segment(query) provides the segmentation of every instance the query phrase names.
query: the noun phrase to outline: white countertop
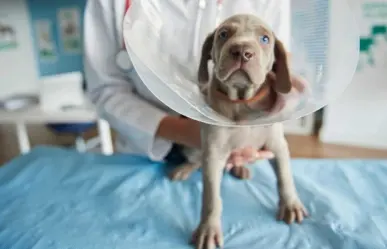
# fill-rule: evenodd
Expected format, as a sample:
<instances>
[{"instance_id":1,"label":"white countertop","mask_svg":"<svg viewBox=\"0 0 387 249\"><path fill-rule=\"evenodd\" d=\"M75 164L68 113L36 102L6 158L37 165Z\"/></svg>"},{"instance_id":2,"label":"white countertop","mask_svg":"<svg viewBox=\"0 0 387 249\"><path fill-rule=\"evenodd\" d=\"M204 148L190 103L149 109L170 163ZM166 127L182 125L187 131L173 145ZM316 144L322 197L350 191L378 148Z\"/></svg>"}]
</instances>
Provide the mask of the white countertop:
<instances>
[{"instance_id":1,"label":"white countertop","mask_svg":"<svg viewBox=\"0 0 387 249\"><path fill-rule=\"evenodd\" d=\"M18 122L31 123L58 123L67 122L71 123L76 122L90 122L97 121L97 117L96 113L92 107L86 107L78 109L74 109L63 111L43 111L40 106L36 106L24 110L16 111L11 112L0 109L0 123L6 124L7 123L14 123Z\"/></svg>"}]
</instances>

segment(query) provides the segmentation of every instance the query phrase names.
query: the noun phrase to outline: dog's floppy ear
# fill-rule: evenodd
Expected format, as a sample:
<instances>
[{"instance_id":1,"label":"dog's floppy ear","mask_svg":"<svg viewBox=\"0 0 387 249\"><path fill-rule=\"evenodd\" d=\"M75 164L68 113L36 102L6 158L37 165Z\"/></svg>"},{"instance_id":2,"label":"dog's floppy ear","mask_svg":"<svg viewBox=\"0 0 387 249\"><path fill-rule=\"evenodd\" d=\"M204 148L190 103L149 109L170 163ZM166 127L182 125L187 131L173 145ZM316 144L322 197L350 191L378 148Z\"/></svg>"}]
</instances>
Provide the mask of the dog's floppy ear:
<instances>
[{"instance_id":1,"label":"dog's floppy ear","mask_svg":"<svg viewBox=\"0 0 387 249\"><path fill-rule=\"evenodd\" d=\"M287 55L285 48L281 41L276 38L275 41L275 46L274 51L275 59L274 64L272 69L276 76L276 79L274 84L273 87L276 92L283 93L289 93L291 90L292 86L291 84L290 71L288 66Z\"/></svg>"},{"instance_id":2,"label":"dog's floppy ear","mask_svg":"<svg viewBox=\"0 0 387 249\"><path fill-rule=\"evenodd\" d=\"M202 46L201 57L198 72L198 77L199 83L207 83L209 80L208 61L211 60L211 53L213 45L215 32L213 32L207 36Z\"/></svg>"}]
</instances>

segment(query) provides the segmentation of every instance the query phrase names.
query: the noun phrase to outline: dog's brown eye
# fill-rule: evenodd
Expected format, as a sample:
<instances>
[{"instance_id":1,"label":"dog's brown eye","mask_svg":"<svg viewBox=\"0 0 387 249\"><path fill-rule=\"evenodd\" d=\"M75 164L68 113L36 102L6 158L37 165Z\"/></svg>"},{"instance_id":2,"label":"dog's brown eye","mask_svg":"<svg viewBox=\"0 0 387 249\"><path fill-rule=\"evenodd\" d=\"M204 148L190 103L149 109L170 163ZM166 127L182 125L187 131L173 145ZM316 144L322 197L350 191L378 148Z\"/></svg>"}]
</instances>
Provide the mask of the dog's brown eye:
<instances>
[{"instance_id":1,"label":"dog's brown eye","mask_svg":"<svg viewBox=\"0 0 387 249\"><path fill-rule=\"evenodd\" d=\"M223 39L224 40L228 38L228 31L224 29L220 31L219 34L219 38Z\"/></svg>"}]
</instances>

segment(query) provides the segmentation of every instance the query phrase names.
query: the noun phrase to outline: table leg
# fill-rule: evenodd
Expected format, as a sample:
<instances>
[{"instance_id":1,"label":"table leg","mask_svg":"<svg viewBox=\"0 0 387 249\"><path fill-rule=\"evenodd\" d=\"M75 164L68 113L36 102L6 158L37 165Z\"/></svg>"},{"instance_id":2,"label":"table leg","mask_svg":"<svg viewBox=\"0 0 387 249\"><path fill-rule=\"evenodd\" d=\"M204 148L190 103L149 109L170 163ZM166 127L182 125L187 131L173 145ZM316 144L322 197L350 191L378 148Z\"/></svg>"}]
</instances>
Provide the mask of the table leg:
<instances>
[{"instance_id":1,"label":"table leg","mask_svg":"<svg viewBox=\"0 0 387 249\"><path fill-rule=\"evenodd\" d=\"M98 121L98 130L101 143L102 154L109 155L113 154L113 146L111 133L110 128L110 126L106 120L100 119Z\"/></svg>"},{"instance_id":2,"label":"table leg","mask_svg":"<svg viewBox=\"0 0 387 249\"><path fill-rule=\"evenodd\" d=\"M27 128L25 123L23 122L17 122L16 124L16 128L18 143L21 154L24 154L29 152L30 150L30 142L29 140Z\"/></svg>"}]
</instances>

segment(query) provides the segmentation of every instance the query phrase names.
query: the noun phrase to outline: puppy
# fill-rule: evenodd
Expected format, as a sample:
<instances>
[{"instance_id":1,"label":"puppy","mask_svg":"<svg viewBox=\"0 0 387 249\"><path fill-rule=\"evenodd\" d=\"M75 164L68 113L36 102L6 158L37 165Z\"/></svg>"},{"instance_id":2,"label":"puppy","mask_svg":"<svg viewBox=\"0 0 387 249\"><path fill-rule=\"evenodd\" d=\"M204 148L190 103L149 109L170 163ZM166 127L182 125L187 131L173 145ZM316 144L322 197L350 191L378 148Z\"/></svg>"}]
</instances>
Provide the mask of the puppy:
<instances>
[{"instance_id":1,"label":"puppy","mask_svg":"<svg viewBox=\"0 0 387 249\"><path fill-rule=\"evenodd\" d=\"M198 76L199 82L207 84L206 97L207 103L216 111L232 120L240 122L255 118L260 115L268 115L277 101L279 95L289 93L292 89L286 53L282 44L276 37L267 24L257 17L252 15L236 15L229 18L222 23L208 36L203 44ZM290 155L282 124L278 123L261 126L222 127L201 123L202 151L189 151L188 164L184 165L172 174L175 178L180 179L187 177L191 171L202 166L203 182L203 197L200 223L194 234L193 239L197 249L210 248L217 246L223 247L223 237L221 227L222 202L220 194L220 188L223 169L230 154L235 149L250 146L258 149L265 147L276 155L276 159L272 164L276 175L279 198L279 204L278 219L291 223L295 221L300 222L307 216L307 212L297 193L290 168ZM238 172L232 172L238 177L243 178L249 174L247 168L242 167ZM214 66L211 79L208 70L208 60L213 60ZM197 157L202 158L199 162Z\"/></svg>"}]
</instances>

